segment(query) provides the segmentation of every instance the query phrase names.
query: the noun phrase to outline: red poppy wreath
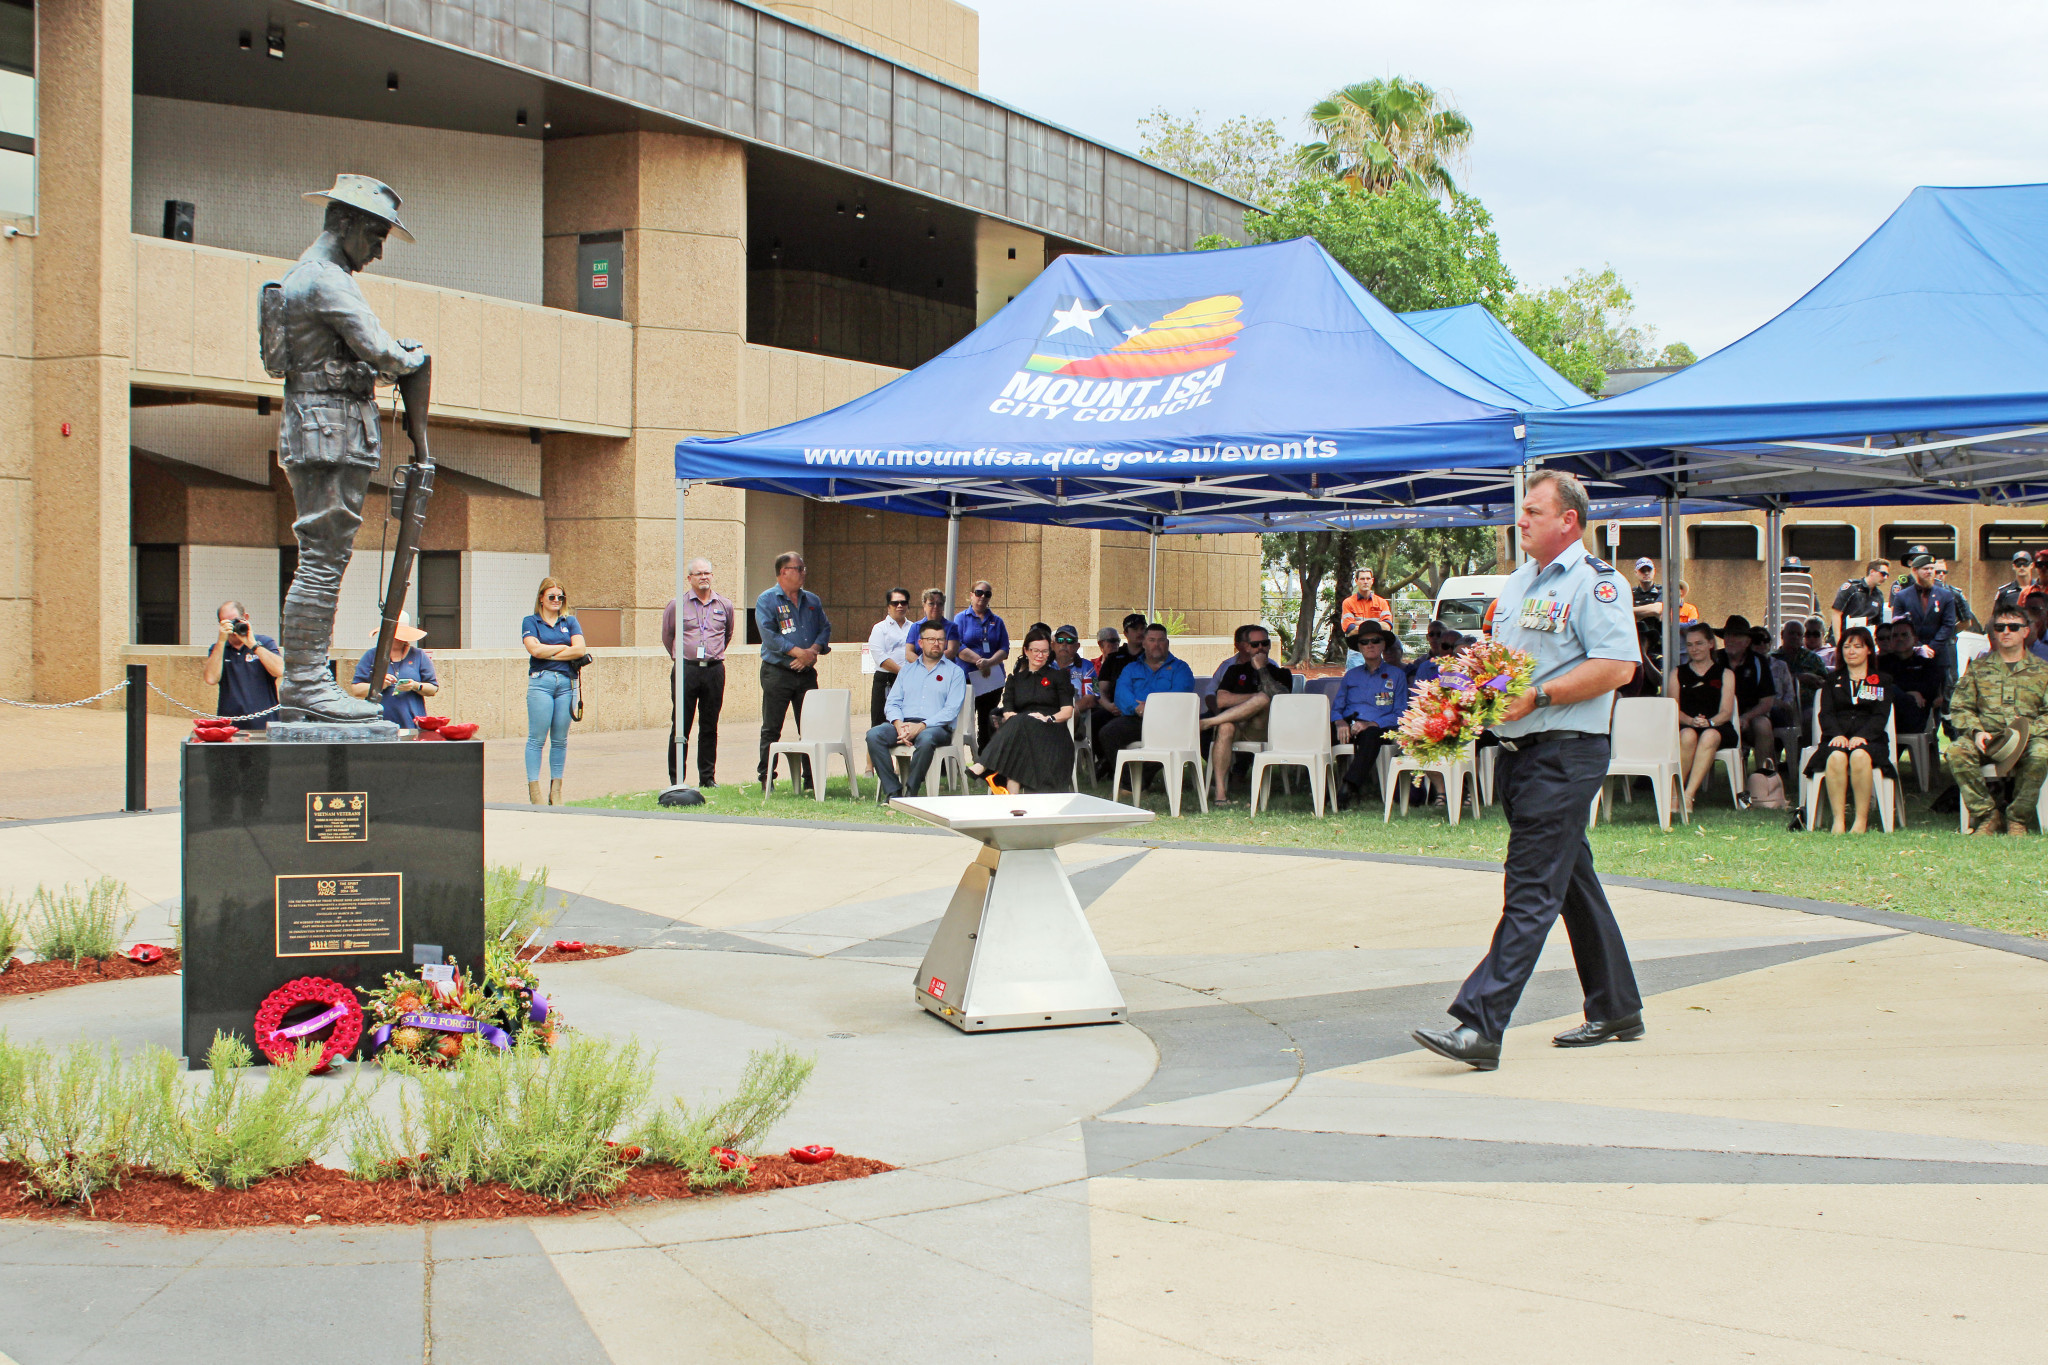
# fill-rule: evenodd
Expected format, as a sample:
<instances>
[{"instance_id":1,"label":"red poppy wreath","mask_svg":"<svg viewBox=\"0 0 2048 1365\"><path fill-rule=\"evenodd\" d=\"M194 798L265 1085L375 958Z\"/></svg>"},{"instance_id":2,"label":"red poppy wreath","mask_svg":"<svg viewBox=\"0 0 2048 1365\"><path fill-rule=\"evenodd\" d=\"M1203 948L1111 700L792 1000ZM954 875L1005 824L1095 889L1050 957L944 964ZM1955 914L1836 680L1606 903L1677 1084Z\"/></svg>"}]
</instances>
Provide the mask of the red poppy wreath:
<instances>
[{"instance_id":1,"label":"red poppy wreath","mask_svg":"<svg viewBox=\"0 0 2048 1365\"><path fill-rule=\"evenodd\" d=\"M353 990L331 980L310 976L296 979L272 992L260 1005L253 1020L257 1045L274 1064L288 1060L302 1040L332 1025L323 1045L323 1052L315 1072L325 1071L336 1059L352 1054L360 1038L364 1015ZM308 1004L326 1007L287 1025L287 1015Z\"/></svg>"}]
</instances>

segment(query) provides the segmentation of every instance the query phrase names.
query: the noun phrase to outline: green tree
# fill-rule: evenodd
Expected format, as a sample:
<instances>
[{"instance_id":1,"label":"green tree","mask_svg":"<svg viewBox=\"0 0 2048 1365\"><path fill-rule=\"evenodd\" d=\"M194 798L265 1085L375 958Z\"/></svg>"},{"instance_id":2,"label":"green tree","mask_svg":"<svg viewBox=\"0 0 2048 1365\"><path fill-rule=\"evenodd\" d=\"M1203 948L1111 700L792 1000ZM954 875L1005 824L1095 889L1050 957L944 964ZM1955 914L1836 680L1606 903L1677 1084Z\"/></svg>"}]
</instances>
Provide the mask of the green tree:
<instances>
[{"instance_id":1,"label":"green tree","mask_svg":"<svg viewBox=\"0 0 2048 1365\"><path fill-rule=\"evenodd\" d=\"M1597 273L1583 269L1568 277L1562 285L1513 297L1498 312L1522 342L1589 394L1597 394L1611 371L1662 365L1686 365L1697 359L1690 347L1679 341L1657 350L1655 327L1636 324L1634 296L1610 264Z\"/></svg>"},{"instance_id":2,"label":"green tree","mask_svg":"<svg viewBox=\"0 0 2048 1365\"><path fill-rule=\"evenodd\" d=\"M1355 569L1368 566L1374 569L1377 593L1389 598L1412 586L1433 600L1447 577L1483 571L1496 563L1499 542L1492 527L1269 533L1263 537L1262 550L1266 570L1292 577L1294 590L1281 595L1293 608L1294 620L1279 627L1292 663L1308 661L1319 650L1323 658L1344 658L1339 604L1350 593Z\"/></svg>"},{"instance_id":3,"label":"green tree","mask_svg":"<svg viewBox=\"0 0 2048 1365\"><path fill-rule=\"evenodd\" d=\"M1160 107L1139 120L1140 156L1261 207L1269 205L1300 176L1294 149L1288 146L1273 120L1238 116L1222 120L1213 128L1205 127L1203 110L1183 119Z\"/></svg>"},{"instance_id":4,"label":"green tree","mask_svg":"<svg viewBox=\"0 0 2048 1365\"><path fill-rule=\"evenodd\" d=\"M1380 195L1364 193L1328 176L1318 176L1290 185L1266 214L1249 217L1245 231L1254 243L1271 243L1311 236L1386 306L1398 312L1481 302L1498 311L1515 291L1515 279L1503 262L1490 215L1477 198L1459 193L1446 205L1425 191L1401 184ZM1228 238L1205 237L1196 244L1199 250L1240 245Z\"/></svg>"},{"instance_id":5,"label":"green tree","mask_svg":"<svg viewBox=\"0 0 2048 1365\"><path fill-rule=\"evenodd\" d=\"M1450 168L1462 165L1472 133L1471 123L1458 111L1447 107L1438 93L1426 84L1397 76L1354 83L1334 92L1311 108L1307 117L1323 136L1300 150L1298 158L1304 169L1336 178L1353 187L1376 195L1403 186L1451 197L1459 192Z\"/></svg>"}]
</instances>

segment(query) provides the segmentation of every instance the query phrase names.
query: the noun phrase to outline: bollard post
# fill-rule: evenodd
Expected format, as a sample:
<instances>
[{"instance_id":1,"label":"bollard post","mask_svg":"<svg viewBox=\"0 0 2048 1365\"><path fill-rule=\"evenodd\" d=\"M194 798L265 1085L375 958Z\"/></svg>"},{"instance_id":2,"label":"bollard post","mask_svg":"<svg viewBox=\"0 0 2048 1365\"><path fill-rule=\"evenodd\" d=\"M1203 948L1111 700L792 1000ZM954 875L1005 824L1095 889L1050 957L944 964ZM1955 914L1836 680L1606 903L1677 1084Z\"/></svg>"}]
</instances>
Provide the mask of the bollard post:
<instances>
[{"instance_id":1,"label":"bollard post","mask_svg":"<svg viewBox=\"0 0 2048 1365\"><path fill-rule=\"evenodd\" d=\"M126 812L146 812L147 714L148 671L146 665L127 665L126 718Z\"/></svg>"}]
</instances>

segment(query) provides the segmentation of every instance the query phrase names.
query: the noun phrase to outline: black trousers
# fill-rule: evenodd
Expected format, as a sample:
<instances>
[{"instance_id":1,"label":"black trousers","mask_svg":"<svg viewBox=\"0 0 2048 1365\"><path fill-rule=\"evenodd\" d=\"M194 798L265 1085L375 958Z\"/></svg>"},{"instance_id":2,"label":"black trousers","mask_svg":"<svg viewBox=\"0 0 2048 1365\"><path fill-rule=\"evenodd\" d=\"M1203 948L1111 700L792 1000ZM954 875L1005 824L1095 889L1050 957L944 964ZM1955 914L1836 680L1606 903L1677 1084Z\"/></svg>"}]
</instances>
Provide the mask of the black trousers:
<instances>
[{"instance_id":1,"label":"black trousers","mask_svg":"<svg viewBox=\"0 0 2048 1365\"><path fill-rule=\"evenodd\" d=\"M723 660L706 664L684 663L682 733L686 746L694 722L698 727L697 771L700 786L715 783L719 717L721 712L725 687L725 672ZM676 718L674 704L676 664L672 664L670 686L672 710L669 740L668 774L671 787L677 782Z\"/></svg>"},{"instance_id":2,"label":"black trousers","mask_svg":"<svg viewBox=\"0 0 2048 1365\"><path fill-rule=\"evenodd\" d=\"M898 675L878 670L873 676L871 688L871 727L886 724L885 708L887 697Z\"/></svg>"},{"instance_id":3,"label":"black trousers","mask_svg":"<svg viewBox=\"0 0 2048 1365\"><path fill-rule=\"evenodd\" d=\"M788 667L764 662L759 668L762 693L760 741L757 780L766 782L769 769L768 756L771 744L782 738L784 724L793 706L800 712L802 695L818 687L815 668L793 670ZM793 774L800 788L809 782L808 763L802 756L789 756Z\"/></svg>"},{"instance_id":4,"label":"black trousers","mask_svg":"<svg viewBox=\"0 0 2048 1365\"><path fill-rule=\"evenodd\" d=\"M1606 774L1611 748L1605 735L1556 741L1516 752L1502 751L1495 781L1510 828L1504 871L1504 909L1487 954L1460 989L1449 1013L1490 1041L1501 1040L1554 921L1562 914L1584 995L1588 1020L1613 1020L1639 1011L1641 999L1624 940L1597 877L1586 832L1588 807Z\"/></svg>"},{"instance_id":5,"label":"black trousers","mask_svg":"<svg viewBox=\"0 0 2048 1365\"><path fill-rule=\"evenodd\" d=\"M1094 749L1098 781L1106 781L1111 777L1117 751L1129 744L1137 742L1142 736L1142 718L1135 715L1105 716L1097 728Z\"/></svg>"},{"instance_id":6,"label":"black trousers","mask_svg":"<svg viewBox=\"0 0 2048 1365\"><path fill-rule=\"evenodd\" d=\"M1345 790L1355 795L1364 793L1367 782L1375 775L1377 755L1381 747L1393 741L1385 730L1377 726L1369 726L1361 733L1355 733L1349 742L1354 746L1354 753L1347 766L1342 781Z\"/></svg>"}]
</instances>

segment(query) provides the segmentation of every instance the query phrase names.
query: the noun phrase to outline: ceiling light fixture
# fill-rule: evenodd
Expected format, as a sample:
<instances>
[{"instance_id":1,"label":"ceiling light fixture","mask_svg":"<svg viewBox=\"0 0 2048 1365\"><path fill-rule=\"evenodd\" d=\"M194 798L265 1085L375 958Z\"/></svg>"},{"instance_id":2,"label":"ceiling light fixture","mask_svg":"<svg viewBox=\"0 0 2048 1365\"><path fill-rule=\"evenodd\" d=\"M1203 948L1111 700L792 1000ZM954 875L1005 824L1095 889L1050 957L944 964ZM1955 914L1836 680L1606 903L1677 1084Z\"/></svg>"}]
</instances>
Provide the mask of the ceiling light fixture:
<instances>
[{"instance_id":1,"label":"ceiling light fixture","mask_svg":"<svg viewBox=\"0 0 2048 1365\"><path fill-rule=\"evenodd\" d=\"M393 71L387 74L387 90L391 92L397 92L399 89L399 77L397 72Z\"/></svg>"},{"instance_id":2,"label":"ceiling light fixture","mask_svg":"<svg viewBox=\"0 0 2048 1365\"><path fill-rule=\"evenodd\" d=\"M858 219L865 219L865 205L862 203L855 206L854 216Z\"/></svg>"},{"instance_id":3,"label":"ceiling light fixture","mask_svg":"<svg viewBox=\"0 0 2048 1365\"><path fill-rule=\"evenodd\" d=\"M515 119L515 126L524 127L528 126L528 116L527 111L523 108L516 110Z\"/></svg>"},{"instance_id":4,"label":"ceiling light fixture","mask_svg":"<svg viewBox=\"0 0 2048 1365\"><path fill-rule=\"evenodd\" d=\"M246 51L253 50L253 37L250 30L240 30L238 37L239 50Z\"/></svg>"},{"instance_id":5,"label":"ceiling light fixture","mask_svg":"<svg viewBox=\"0 0 2048 1365\"><path fill-rule=\"evenodd\" d=\"M281 25L270 25L266 35L268 55L274 59L284 59L286 46L286 33Z\"/></svg>"}]
</instances>

